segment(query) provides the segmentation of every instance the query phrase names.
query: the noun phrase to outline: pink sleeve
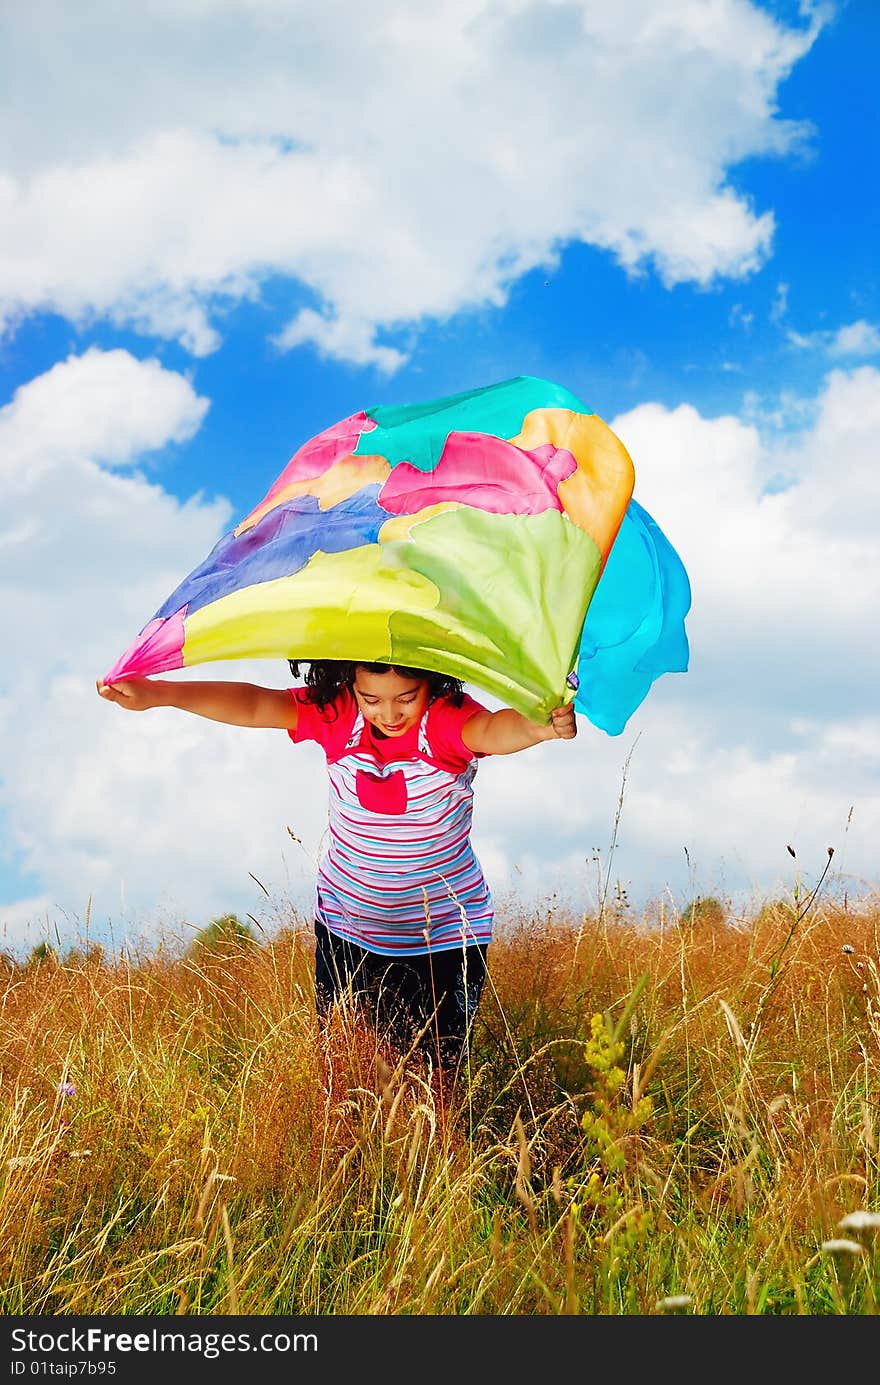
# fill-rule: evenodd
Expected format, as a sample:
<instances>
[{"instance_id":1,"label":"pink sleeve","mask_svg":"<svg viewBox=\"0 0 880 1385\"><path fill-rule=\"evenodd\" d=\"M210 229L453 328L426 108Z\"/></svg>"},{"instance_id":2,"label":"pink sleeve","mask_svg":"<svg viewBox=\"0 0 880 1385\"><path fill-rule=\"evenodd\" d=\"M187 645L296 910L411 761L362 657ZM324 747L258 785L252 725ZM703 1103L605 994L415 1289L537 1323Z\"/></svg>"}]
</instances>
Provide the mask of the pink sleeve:
<instances>
[{"instance_id":1,"label":"pink sleeve","mask_svg":"<svg viewBox=\"0 0 880 1385\"><path fill-rule=\"evenodd\" d=\"M286 732L294 742L314 741L321 745L328 756L336 756L344 747L352 728L356 709L353 697L344 689L333 703L322 709L309 700L308 689L302 686L289 689L298 706L297 727Z\"/></svg>"},{"instance_id":2,"label":"pink sleeve","mask_svg":"<svg viewBox=\"0 0 880 1385\"><path fill-rule=\"evenodd\" d=\"M447 698L442 698L431 704L428 714L428 738L434 758L446 767L459 772L475 759L482 758L482 752L474 752L462 741L462 731L465 724L474 714L487 709L466 692L460 707L456 707Z\"/></svg>"}]
</instances>

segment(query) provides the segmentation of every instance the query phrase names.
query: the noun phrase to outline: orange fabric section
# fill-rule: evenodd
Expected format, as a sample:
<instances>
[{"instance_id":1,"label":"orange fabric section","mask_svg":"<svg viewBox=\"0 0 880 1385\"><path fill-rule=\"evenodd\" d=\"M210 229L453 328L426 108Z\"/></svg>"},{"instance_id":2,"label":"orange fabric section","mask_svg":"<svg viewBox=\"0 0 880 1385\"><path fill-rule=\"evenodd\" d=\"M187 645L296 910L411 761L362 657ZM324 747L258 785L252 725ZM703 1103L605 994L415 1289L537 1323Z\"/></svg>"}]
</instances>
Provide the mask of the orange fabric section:
<instances>
[{"instance_id":1,"label":"orange fabric section","mask_svg":"<svg viewBox=\"0 0 880 1385\"><path fill-rule=\"evenodd\" d=\"M635 474L632 459L621 441L598 415L551 408L530 411L525 417L521 432L510 440L514 445L532 450L548 443L572 453L578 469L557 487L566 515L592 537L605 563L633 493Z\"/></svg>"}]
</instances>

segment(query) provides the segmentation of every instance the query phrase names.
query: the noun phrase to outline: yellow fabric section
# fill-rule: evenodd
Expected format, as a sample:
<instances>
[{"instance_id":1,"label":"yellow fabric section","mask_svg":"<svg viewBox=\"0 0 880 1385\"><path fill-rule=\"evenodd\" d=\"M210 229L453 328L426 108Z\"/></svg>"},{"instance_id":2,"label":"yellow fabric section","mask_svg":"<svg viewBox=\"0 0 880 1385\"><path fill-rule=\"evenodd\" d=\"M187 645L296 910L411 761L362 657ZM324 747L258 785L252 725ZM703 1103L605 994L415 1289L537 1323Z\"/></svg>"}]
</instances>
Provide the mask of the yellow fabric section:
<instances>
[{"instance_id":1,"label":"yellow fabric section","mask_svg":"<svg viewBox=\"0 0 880 1385\"><path fill-rule=\"evenodd\" d=\"M380 543L386 543L408 538L412 527L438 514L462 508L462 502L454 501L444 501L433 505L427 506L413 514L395 516L384 522L378 531L378 539Z\"/></svg>"},{"instance_id":2,"label":"yellow fabric section","mask_svg":"<svg viewBox=\"0 0 880 1385\"><path fill-rule=\"evenodd\" d=\"M387 661L392 653L388 613L404 606L415 613L432 611L440 600L437 585L417 572L386 565L382 546L368 545L337 554L317 553L304 568L291 576L245 588L208 605L187 619L183 656L184 666L215 660L239 658L339 658Z\"/></svg>"}]
</instances>

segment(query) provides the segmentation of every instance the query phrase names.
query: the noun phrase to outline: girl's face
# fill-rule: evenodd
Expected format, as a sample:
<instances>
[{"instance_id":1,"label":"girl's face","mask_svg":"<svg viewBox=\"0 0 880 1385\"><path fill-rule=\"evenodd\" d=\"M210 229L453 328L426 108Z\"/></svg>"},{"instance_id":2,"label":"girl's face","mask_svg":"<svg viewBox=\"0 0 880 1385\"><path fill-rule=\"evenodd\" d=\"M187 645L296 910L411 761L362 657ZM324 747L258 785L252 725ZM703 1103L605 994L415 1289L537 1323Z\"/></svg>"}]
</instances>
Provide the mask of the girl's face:
<instances>
[{"instance_id":1,"label":"girl's face","mask_svg":"<svg viewBox=\"0 0 880 1385\"><path fill-rule=\"evenodd\" d=\"M370 672L358 664L355 671L353 690L357 703L365 718L389 737L401 736L419 722L429 703L429 680L402 676L393 669L383 673Z\"/></svg>"}]
</instances>

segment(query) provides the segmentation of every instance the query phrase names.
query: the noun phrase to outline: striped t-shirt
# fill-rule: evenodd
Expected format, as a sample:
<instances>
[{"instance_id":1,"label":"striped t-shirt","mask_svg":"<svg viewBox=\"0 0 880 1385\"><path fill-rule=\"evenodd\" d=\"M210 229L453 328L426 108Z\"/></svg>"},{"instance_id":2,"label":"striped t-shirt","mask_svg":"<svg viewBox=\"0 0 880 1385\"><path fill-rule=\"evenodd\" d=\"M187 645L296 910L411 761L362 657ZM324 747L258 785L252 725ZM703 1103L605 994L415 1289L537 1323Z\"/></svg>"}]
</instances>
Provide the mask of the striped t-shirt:
<instances>
[{"instance_id":1,"label":"striped t-shirt","mask_svg":"<svg viewBox=\"0 0 880 1385\"><path fill-rule=\"evenodd\" d=\"M332 932L372 952L393 956L429 952L491 941L493 900L470 842L474 778L479 757L464 744L461 734L465 722L483 706L467 694L458 708L447 697L432 701L418 725L399 737L385 738L362 717L352 692L343 690L332 705L320 710L309 700L306 688L290 689L298 704L298 725L288 733L295 742L314 740L326 751L329 785L329 817L326 843L318 871L316 916Z\"/></svg>"}]
</instances>

